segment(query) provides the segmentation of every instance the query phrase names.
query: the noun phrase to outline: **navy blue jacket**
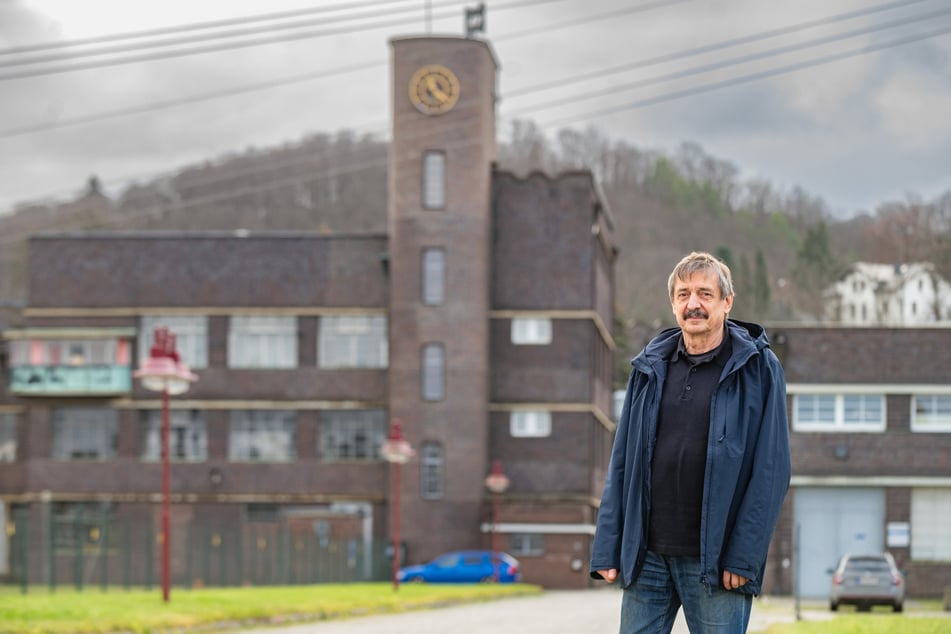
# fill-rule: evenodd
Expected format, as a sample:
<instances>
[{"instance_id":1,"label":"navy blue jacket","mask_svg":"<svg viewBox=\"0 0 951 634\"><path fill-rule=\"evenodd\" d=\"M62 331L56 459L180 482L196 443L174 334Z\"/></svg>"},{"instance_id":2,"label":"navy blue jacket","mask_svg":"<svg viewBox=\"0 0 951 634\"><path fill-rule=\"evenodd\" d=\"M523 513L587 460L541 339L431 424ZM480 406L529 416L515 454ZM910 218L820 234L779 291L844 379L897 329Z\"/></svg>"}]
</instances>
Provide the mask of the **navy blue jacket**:
<instances>
[{"instance_id":1,"label":"navy blue jacket","mask_svg":"<svg viewBox=\"0 0 951 634\"><path fill-rule=\"evenodd\" d=\"M732 354L712 395L701 521L701 582L709 586L720 586L724 568L750 579L739 591L756 595L760 594L768 549L790 480L790 458L785 377L778 359L770 349L764 328L758 325L728 319L727 329L732 341ZM671 328L657 335L632 362L633 367L615 439L599 511L590 567L593 578L598 570L617 569L622 586L629 587L638 576L646 554L650 507L651 461L655 444L658 412L669 359L681 336L681 328Z\"/></svg>"}]
</instances>

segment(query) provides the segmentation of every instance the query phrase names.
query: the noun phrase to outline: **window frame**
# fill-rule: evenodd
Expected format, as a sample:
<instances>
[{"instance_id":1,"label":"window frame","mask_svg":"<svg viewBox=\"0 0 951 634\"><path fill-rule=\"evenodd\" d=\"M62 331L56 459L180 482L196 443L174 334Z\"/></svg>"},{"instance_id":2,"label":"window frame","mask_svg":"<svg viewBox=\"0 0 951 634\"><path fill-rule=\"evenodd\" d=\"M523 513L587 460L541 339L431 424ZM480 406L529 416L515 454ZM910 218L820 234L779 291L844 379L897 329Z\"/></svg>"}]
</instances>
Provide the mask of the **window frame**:
<instances>
[{"instance_id":1,"label":"window frame","mask_svg":"<svg viewBox=\"0 0 951 634\"><path fill-rule=\"evenodd\" d=\"M510 411L509 422L509 432L511 437L516 438L546 438L551 436L552 432L552 419L551 412L547 410L535 410L519 409Z\"/></svg>"},{"instance_id":2,"label":"window frame","mask_svg":"<svg viewBox=\"0 0 951 634\"><path fill-rule=\"evenodd\" d=\"M425 500L436 500L443 499L445 495L445 453L441 443L434 441L424 441L420 448L420 497Z\"/></svg>"},{"instance_id":3,"label":"window frame","mask_svg":"<svg viewBox=\"0 0 951 634\"><path fill-rule=\"evenodd\" d=\"M917 404L920 398L926 398L947 400L949 405L951 405L951 394L932 394L924 393L922 394L912 394L910 406L910 428L912 432L921 433L944 433L951 432L951 413L943 420L939 420L933 423L923 423L919 421L919 417Z\"/></svg>"},{"instance_id":4,"label":"window frame","mask_svg":"<svg viewBox=\"0 0 951 634\"><path fill-rule=\"evenodd\" d=\"M0 412L0 464L13 464L17 462L18 450L18 417L15 413L9 412Z\"/></svg>"},{"instance_id":5,"label":"window frame","mask_svg":"<svg viewBox=\"0 0 951 634\"><path fill-rule=\"evenodd\" d=\"M294 462L297 457L297 427L296 412L289 410L233 410L229 411L228 430L228 461L235 463L269 463L280 464ZM266 435L287 434L287 455L281 456L264 455L254 456L250 450L245 454L239 455L239 449L236 433L243 433L253 437L261 433ZM245 443L249 449L255 445L249 441ZM265 419L264 415L271 415L272 419ZM235 429L244 426L248 429Z\"/></svg>"},{"instance_id":6,"label":"window frame","mask_svg":"<svg viewBox=\"0 0 951 634\"><path fill-rule=\"evenodd\" d=\"M112 460L117 456L118 442L118 410L104 407L57 407L52 410L52 422L50 456L52 460L64 462L103 462ZM80 436L97 437L97 441L89 446L102 451L94 456L75 456L75 451L63 452L72 448L64 445L64 435L69 427L68 440L74 440ZM97 432L94 436L91 432Z\"/></svg>"},{"instance_id":7,"label":"window frame","mask_svg":"<svg viewBox=\"0 0 951 634\"><path fill-rule=\"evenodd\" d=\"M362 409L358 410L326 410L321 412L317 437L317 455L322 462L365 462L382 460L380 450L387 437L386 411L380 409ZM365 434L364 445L367 449L363 452L357 451L358 444L356 436L361 433ZM353 447L345 455L340 452L340 447ZM344 443L338 442L343 436L350 442ZM329 448L333 447L332 453Z\"/></svg>"},{"instance_id":8,"label":"window frame","mask_svg":"<svg viewBox=\"0 0 951 634\"><path fill-rule=\"evenodd\" d=\"M298 367L298 342L299 326L297 316L277 315L231 315L228 324L228 339L227 364L229 369L294 369ZM251 341L241 339L253 336L258 354L252 354L248 351ZM277 345L282 340L286 345ZM273 354L268 354L269 349Z\"/></svg>"},{"instance_id":9,"label":"window frame","mask_svg":"<svg viewBox=\"0 0 951 634\"><path fill-rule=\"evenodd\" d=\"M425 306L438 306L445 303L447 282L446 249L442 247L423 247L420 262L421 301ZM440 256L434 260L434 256Z\"/></svg>"},{"instance_id":10,"label":"window frame","mask_svg":"<svg viewBox=\"0 0 951 634\"><path fill-rule=\"evenodd\" d=\"M208 317L204 315L177 315L147 314L141 316L139 322L138 353L141 360L149 357L155 328L166 327L175 337L176 349L182 362L192 369L208 368Z\"/></svg>"},{"instance_id":11,"label":"window frame","mask_svg":"<svg viewBox=\"0 0 951 634\"><path fill-rule=\"evenodd\" d=\"M510 340L513 345L551 345L553 337L553 320L549 317L536 317L523 316L511 318L510 335Z\"/></svg>"},{"instance_id":12,"label":"window frame","mask_svg":"<svg viewBox=\"0 0 951 634\"><path fill-rule=\"evenodd\" d=\"M318 322L317 343L317 367L321 369L384 369L388 367L388 323L386 314L365 313L363 314L329 315L321 316Z\"/></svg>"},{"instance_id":13,"label":"window frame","mask_svg":"<svg viewBox=\"0 0 951 634\"><path fill-rule=\"evenodd\" d=\"M853 433L881 433L886 431L887 425L887 400L884 394L865 392L846 392L834 393L822 391L818 392L798 392L793 395L792 412L792 428L794 432L814 432ZM846 399L857 397L879 399L881 416L879 421L875 422L850 423L846 422ZM833 398L833 417L831 421L809 422L803 422L801 414L800 403L801 399L810 397L817 398Z\"/></svg>"},{"instance_id":14,"label":"window frame","mask_svg":"<svg viewBox=\"0 0 951 634\"><path fill-rule=\"evenodd\" d=\"M445 347L442 343L430 342L422 345L420 356L420 394L423 401L430 402L436 402L444 400L446 395L446 354Z\"/></svg>"},{"instance_id":15,"label":"window frame","mask_svg":"<svg viewBox=\"0 0 951 634\"><path fill-rule=\"evenodd\" d=\"M446 153L441 150L425 150L421 160L421 205L424 210L442 210L446 208L447 194L447 160Z\"/></svg>"},{"instance_id":16,"label":"window frame","mask_svg":"<svg viewBox=\"0 0 951 634\"><path fill-rule=\"evenodd\" d=\"M169 447L169 461L180 463L197 463L206 462L208 458L208 425L203 411L192 409L171 409L169 413L170 438ZM143 434L141 457L142 462L156 462L161 460L161 434L162 414L161 410L142 410L140 416ZM196 433L201 437L194 443L186 439L184 445L184 455L179 455L172 441L173 433L176 428L184 428L184 433L187 437Z\"/></svg>"}]
</instances>

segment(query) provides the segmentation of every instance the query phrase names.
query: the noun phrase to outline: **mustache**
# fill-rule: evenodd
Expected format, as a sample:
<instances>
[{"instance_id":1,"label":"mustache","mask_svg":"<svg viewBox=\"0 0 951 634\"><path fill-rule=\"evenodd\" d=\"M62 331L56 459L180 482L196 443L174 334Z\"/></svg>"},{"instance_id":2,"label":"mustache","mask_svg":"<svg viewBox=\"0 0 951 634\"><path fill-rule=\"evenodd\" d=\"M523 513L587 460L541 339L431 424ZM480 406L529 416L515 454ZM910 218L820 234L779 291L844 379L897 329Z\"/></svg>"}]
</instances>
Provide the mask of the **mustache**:
<instances>
[{"instance_id":1,"label":"mustache","mask_svg":"<svg viewBox=\"0 0 951 634\"><path fill-rule=\"evenodd\" d=\"M696 309L689 309L683 313L683 318L686 319L698 318L707 319L709 315L702 309L698 308Z\"/></svg>"}]
</instances>

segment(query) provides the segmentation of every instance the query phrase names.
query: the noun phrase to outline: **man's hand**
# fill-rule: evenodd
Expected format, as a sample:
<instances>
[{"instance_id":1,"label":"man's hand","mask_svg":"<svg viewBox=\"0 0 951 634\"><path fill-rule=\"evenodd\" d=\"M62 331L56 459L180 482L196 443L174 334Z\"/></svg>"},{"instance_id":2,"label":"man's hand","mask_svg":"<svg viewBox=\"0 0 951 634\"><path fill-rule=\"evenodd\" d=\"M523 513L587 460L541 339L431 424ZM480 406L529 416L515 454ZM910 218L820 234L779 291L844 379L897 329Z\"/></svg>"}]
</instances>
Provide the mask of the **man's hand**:
<instances>
[{"instance_id":1,"label":"man's hand","mask_svg":"<svg viewBox=\"0 0 951 634\"><path fill-rule=\"evenodd\" d=\"M603 579L609 583L613 583L617 577L617 569L610 569L606 570L602 570L596 571Z\"/></svg>"},{"instance_id":2,"label":"man's hand","mask_svg":"<svg viewBox=\"0 0 951 634\"><path fill-rule=\"evenodd\" d=\"M748 582L748 578L742 576L724 569L722 579L724 588L728 590L732 590L742 586Z\"/></svg>"}]
</instances>

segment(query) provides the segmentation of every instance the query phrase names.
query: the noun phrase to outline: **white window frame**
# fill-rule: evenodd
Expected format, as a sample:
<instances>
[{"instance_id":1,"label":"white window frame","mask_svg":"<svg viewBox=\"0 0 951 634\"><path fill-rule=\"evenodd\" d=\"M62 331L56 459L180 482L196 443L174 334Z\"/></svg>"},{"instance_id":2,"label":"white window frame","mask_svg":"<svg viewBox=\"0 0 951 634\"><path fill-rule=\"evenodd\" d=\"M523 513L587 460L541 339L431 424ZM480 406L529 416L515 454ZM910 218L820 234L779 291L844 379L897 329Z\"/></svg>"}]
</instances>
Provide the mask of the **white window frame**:
<instances>
[{"instance_id":1,"label":"white window frame","mask_svg":"<svg viewBox=\"0 0 951 634\"><path fill-rule=\"evenodd\" d=\"M793 413L793 431L802 432L849 432L880 433L886 430L887 421L886 400L884 394L866 393L853 393L803 392L794 394L792 407ZM845 419L846 414L845 399L857 397L878 399L880 403L881 419L875 422L847 423ZM807 397L833 398L833 416L832 420L818 422L803 420L800 414L800 400Z\"/></svg>"},{"instance_id":2,"label":"white window frame","mask_svg":"<svg viewBox=\"0 0 951 634\"><path fill-rule=\"evenodd\" d=\"M298 325L296 316L252 315L235 315L229 319L228 346L228 367L235 369L288 369L297 367L298 351Z\"/></svg>"},{"instance_id":3,"label":"white window frame","mask_svg":"<svg viewBox=\"0 0 951 634\"><path fill-rule=\"evenodd\" d=\"M388 363L387 319L385 315L375 314L356 314L352 315L325 315L320 318L318 328L318 367L327 369L336 368L386 368Z\"/></svg>"},{"instance_id":4,"label":"white window frame","mask_svg":"<svg viewBox=\"0 0 951 634\"><path fill-rule=\"evenodd\" d=\"M545 555L544 540L544 533L519 533L512 533L508 535L508 539L509 545L508 552L516 557L536 557Z\"/></svg>"},{"instance_id":5,"label":"white window frame","mask_svg":"<svg viewBox=\"0 0 951 634\"><path fill-rule=\"evenodd\" d=\"M422 207L428 210L445 208L447 199L446 192L447 188L446 173L446 154L442 151L430 150L424 152L422 160Z\"/></svg>"},{"instance_id":6,"label":"white window frame","mask_svg":"<svg viewBox=\"0 0 951 634\"><path fill-rule=\"evenodd\" d=\"M915 488L911 490L910 517L911 538L910 551L911 559L915 561L951 561L951 542L948 538L948 526L951 521L951 488Z\"/></svg>"},{"instance_id":7,"label":"white window frame","mask_svg":"<svg viewBox=\"0 0 951 634\"><path fill-rule=\"evenodd\" d=\"M545 317L513 317L511 323L511 342L516 345L549 345L552 341L552 319Z\"/></svg>"},{"instance_id":8,"label":"white window frame","mask_svg":"<svg viewBox=\"0 0 951 634\"><path fill-rule=\"evenodd\" d=\"M921 433L936 432L951 432L951 413L945 416L938 414L930 414L930 416L936 416L934 422L922 421L922 417L918 412L918 403L919 399L927 399L935 403L939 398L945 407L951 406L951 395L947 394L913 394L911 401L911 411L910 418L912 431Z\"/></svg>"},{"instance_id":9,"label":"white window frame","mask_svg":"<svg viewBox=\"0 0 951 634\"><path fill-rule=\"evenodd\" d=\"M138 337L138 355L140 360L148 358L150 354L150 349L153 343L154 332L155 328L166 327L175 337L176 350L182 362L192 369L208 367L208 317L203 315L189 316L143 315L140 320L140 329Z\"/></svg>"},{"instance_id":10,"label":"white window frame","mask_svg":"<svg viewBox=\"0 0 951 634\"><path fill-rule=\"evenodd\" d=\"M551 436L551 412L544 410L513 410L510 414L510 433L513 438L539 438Z\"/></svg>"},{"instance_id":11,"label":"white window frame","mask_svg":"<svg viewBox=\"0 0 951 634\"><path fill-rule=\"evenodd\" d=\"M116 456L118 432L118 410L110 408L74 407L54 408L52 418L53 424L51 450L52 459L58 461L108 461ZM75 449L88 449L96 451L94 456L74 456Z\"/></svg>"}]
</instances>

